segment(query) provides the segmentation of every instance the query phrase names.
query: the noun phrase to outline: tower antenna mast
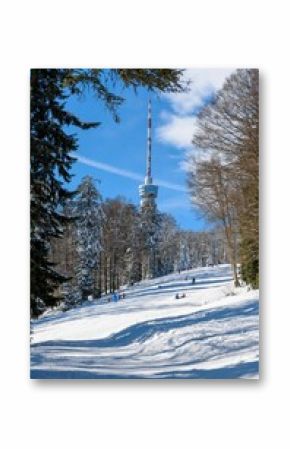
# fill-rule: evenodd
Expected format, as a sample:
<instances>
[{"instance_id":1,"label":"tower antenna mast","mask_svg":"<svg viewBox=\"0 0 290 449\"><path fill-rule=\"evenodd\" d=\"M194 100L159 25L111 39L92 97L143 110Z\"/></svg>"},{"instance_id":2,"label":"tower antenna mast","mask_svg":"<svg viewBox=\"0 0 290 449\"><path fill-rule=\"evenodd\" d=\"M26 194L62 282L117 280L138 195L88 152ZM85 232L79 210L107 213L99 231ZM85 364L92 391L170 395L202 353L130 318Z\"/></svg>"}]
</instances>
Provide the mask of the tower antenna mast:
<instances>
[{"instance_id":1,"label":"tower antenna mast","mask_svg":"<svg viewBox=\"0 0 290 449\"><path fill-rule=\"evenodd\" d=\"M148 113L147 134L147 151L146 172L145 184L150 184L152 183L151 166L151 162L152 142L152 122L151 103L151 99L149 99L148 104Z\"/></svg>"}]
</instances>

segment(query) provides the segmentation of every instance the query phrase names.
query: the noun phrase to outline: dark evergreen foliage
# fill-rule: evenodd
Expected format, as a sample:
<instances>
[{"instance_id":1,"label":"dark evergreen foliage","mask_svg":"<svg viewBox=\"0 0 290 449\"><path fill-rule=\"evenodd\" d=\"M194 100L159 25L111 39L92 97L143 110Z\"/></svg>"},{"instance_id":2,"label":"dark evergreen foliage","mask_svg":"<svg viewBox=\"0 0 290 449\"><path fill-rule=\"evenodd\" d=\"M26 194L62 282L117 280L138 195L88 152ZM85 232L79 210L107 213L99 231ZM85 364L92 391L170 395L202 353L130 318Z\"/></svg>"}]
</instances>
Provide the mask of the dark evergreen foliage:
<instances>
[{"instance_id":1,"label":"dark evergreen foliage","mask_svg":"<svg viewBox=\"0 0 290 449\"><path fill-rule=\"evenodd\" d=\"M64 187L64 183L71 180L70 169L74 159L70 154L77 149L77 140L75 136L64 131L64 126L73 125L83 129L97 126L97 123L84 123L64 109L67 96L64 87L64 81L67 74L66 70L33 69L31 73L31 311L33 316L37 316L42 311L39 307L40 302L45 306L53 306L60 300L55 294L55 288L66 279L54 270L54 265L49 260L50 239L54 237L58 238L62 236L62 226L65 219L58 209L73 195Z\"/></svg>"},{"instance_id":2,"label":"dark evergreen foliage","mask_svg":"<svg viewBox=\"0 0 290 449\"><path fill-rule=\"evenodd\" d=\"M241 239L241 245L240 250L242 263L241 266L241 275L243 280L248 284L252 286L252 288L259 288L259 246L257 241L253 240L245 239Z\"/></svg>"}]
</instances>

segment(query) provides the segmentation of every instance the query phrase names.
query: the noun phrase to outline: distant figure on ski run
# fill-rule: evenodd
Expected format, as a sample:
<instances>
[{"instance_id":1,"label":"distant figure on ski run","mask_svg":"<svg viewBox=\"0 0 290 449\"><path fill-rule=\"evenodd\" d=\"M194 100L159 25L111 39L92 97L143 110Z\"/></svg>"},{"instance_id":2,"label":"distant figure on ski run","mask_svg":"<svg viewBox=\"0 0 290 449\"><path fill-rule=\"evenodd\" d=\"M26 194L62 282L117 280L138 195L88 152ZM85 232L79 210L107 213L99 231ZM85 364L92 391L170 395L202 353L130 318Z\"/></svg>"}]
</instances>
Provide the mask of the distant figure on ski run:
<instances>
[{"instance_id":1,"label":"distant figure on ski run","mask_svg":"<svg viewBox=\"0 0 290 449\"><path fill-rule=\"evenodd\" d=\"M120 298L120 296L118 292L115 292L113 295L113 300L114 302L118 302L118 301Z\"/></svg>"}]
</instances>

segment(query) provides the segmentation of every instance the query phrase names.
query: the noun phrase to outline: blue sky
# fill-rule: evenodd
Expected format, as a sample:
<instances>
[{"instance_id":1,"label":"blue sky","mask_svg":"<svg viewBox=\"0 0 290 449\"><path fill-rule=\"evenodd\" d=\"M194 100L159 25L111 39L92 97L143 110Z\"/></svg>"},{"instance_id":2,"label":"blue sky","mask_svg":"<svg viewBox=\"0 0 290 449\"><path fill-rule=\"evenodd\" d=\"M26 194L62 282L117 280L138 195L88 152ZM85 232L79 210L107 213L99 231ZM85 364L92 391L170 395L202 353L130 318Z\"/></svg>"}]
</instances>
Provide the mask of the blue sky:
<instances>
[{"instance_id":1,"label":"blue sky","mask_svg":"<svg viewBox=\"0 0 290 449\"><path fill-rule=\"evenodd\" d=\"M74 175L71 187L75 189L83 176L89 175L94 178L103 198L111 198L120 195L139 205L138 187L145 175L145 164L147 125L147 112L148 92L141 88L136 95L133 90L125 90L119 93L125 98L125 103L119 108L121 123L115 123L111 115L100 102L96 100L90 91L82 99L71 98L68 103L67 108L76 114L83 120L103 122L96 129L76 131L79 141L79 150L75 154L79 159L73 166L72 170ZM182 94L163 94L158 96L150 94L152 103L152 123L153 127L152 146L152 172L154 182L159 185L159 191L157 204L160 211L172 214L180 226L185 229L198 230L206 229L208 225L201 217L200 212L191 206L186 186L186 178L185 165L186 153L192 149L191 141L194 130L196 114L209 100L222 85L226 78L234 69L193 69L186 71L184 76L192 81L189 92Z\"/></svg>"}]
</instances>

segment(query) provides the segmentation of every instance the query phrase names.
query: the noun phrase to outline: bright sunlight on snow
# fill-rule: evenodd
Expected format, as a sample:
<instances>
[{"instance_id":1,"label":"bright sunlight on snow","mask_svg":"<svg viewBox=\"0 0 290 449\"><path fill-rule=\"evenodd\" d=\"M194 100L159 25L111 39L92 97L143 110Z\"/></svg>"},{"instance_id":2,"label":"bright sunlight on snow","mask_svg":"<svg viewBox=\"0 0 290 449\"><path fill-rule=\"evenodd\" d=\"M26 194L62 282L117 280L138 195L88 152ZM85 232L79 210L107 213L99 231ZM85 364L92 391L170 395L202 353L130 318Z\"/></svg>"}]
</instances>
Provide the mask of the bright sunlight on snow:
<instances>
[{"instance_id":1,"label":"bright sunlight on snow","mask_svg":"<svg viewBox=\"0 0 290 449\"><path fill-rule=\"evenodd\" d=\"M221 265L217 267L207 267L173 274L160 278L141 282L137 285L125 289L125 298L115 302L108 302L104 299L93 301L67 312L55 311L48 313L32 323L31 360L31 378L71 378L75 379L96 378L205 378L209 379L242 378L258 378L259 337L258 308L258 291L243 287L234 289L230 265ZM177 299L176 294L186 297ZM192 283L193 276L197 282Z\"/></svg>"}]
</instances>

